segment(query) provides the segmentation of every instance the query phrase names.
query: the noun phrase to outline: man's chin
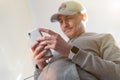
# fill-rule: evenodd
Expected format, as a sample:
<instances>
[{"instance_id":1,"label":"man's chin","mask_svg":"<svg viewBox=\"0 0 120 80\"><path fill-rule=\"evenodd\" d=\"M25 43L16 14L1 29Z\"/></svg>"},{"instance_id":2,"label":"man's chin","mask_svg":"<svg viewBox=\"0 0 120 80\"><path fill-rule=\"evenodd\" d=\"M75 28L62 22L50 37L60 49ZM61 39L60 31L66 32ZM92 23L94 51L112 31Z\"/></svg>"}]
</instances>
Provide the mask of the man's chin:
<instances>
[{"instance_id":1,"label":"man's chin","mask_svg":"<svg viewBox=\"0 0 120 80\"><path fill-rule=\"evenodd\" d=\"M66 35L70 40L72 37L72 35L68 34L70 35Z\"/></svg>"}]
</instances>

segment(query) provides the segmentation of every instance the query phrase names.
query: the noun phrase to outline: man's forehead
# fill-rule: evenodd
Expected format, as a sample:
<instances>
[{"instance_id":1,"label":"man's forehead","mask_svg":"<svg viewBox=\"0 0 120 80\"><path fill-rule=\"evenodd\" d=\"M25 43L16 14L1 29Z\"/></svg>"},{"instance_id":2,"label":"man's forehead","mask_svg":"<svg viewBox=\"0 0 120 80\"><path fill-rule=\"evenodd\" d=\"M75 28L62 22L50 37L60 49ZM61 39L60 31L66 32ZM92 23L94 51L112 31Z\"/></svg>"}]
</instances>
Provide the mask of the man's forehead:
<instances>
[{"instance_id":1,"label":"man's forehead","mask_svg":"<svg viewBox=\"0 0 120 80\"><path fill-rule=\"evenodd\" d=\"M69 16L71 15L58 15L58 18Z\"/></svg>"},{"instance_id":2,"label":"man's forehead","mask_svg":"<svg viewBox=\"0 0 120 80\"><path fill-rule=\"evenodd\" d=\"M57 19L60 20L60 19L72 16L73 15L58 15Z\"/></svg>"},{"instance_id":3,"label":"man's forehead","mask_svg":"<svg viewBox=\"0 0 120 80\"><path fill-rule=\"evenodd\" d=\"M57 19L63 18L66 17L64 18L68 17L75 16L79 14L69 15L60 15L62 14L58 15Z\"/></svg>"}]
</instances>

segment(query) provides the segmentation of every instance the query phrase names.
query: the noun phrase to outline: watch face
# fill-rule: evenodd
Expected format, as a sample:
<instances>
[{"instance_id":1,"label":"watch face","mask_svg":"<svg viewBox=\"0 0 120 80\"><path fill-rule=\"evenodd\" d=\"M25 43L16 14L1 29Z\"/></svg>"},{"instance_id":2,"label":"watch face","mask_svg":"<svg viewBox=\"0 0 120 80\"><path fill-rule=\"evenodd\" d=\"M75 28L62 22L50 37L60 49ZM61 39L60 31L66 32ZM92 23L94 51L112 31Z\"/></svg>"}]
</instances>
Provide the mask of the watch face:
<instances>
[{"instance_id":1,"label":"watch face","mask_svg":"<svg viewBox=\"0 0 120 80\"><path fill-rule=\"evenodd\" d=\"M74 46L73 46L71 50L73 53L77 54L77 53L79 50L79 48L78 48Z\"/></svg>"}]
</instances>

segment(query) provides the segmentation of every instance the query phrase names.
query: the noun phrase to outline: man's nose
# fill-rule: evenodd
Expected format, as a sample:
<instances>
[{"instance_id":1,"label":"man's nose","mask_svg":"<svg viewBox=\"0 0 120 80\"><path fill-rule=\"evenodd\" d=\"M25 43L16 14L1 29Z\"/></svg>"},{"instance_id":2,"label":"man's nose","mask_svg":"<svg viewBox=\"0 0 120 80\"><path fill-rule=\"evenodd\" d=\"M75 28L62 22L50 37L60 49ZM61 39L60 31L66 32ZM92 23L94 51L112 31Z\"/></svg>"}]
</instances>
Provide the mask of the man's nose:
<instances>
[{"instance_id":1,"label":"man's nose","mask_svg":"<svg viewBox=\"0 0 120 80\"><path fill-rule=\"evenodd\" d=\"M66 20L64 20L62 25L64 28L68 26L68 21Z\"/></svg>"}]
</instances>

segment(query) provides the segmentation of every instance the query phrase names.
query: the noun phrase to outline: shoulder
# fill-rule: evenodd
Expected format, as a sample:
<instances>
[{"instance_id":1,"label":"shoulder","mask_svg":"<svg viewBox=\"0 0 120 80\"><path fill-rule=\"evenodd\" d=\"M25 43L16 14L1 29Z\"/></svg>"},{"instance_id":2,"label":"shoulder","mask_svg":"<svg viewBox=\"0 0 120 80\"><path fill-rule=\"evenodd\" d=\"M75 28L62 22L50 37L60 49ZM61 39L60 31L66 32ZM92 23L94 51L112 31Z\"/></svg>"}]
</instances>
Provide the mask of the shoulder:
<instances>
[{"instance_id":1,"label":"shoulder","mask_svg":"<svg viewBox=\"0 0 120 80\"><path fill-rule=\"evenodd\" d=\"M96 36L96 40L99 45L103 45L114 44L116 43L115 39L112 34L108 33L101 33Z\"/></svg>"},{"instance_id":2,"label":"shoulder","mask_svg":"<svg viewBox=\"0 0 120 80\"><path fill-rule=\"evenodd\" d=\"M98 33L88 32L81 35L84 36L88 36L89 37L90 36L98 38L113 38L113 35L109 33Z\"/></svg>"},{"instance_id":3,"label":"shoulder","mask_svg":"<svg viewBox=\"0 0 120 80\"><path fill-rule=\"evenodd\" d=\"M93 38L99 39L99 38L103 39L101 38L108 38L112 37L110 38L114 37L109 33L97 33L91 32L87 32L82 34L78 37L82 37Z\"/></svg>"},{"instance_id":4,"label":"shoulder","mask_svg":"<svg viewBox=\"0 0 120 80\"><path fill-rule=\"evenodd\" d=\"M114 38L112 34L108 33L102 33L98 35L101 39L105 39L109 40L110 39L114 40Z\"/></svg>"},{"instance_id":5,"label":"shoulder","mask_svg":"<svg viewBox=\"0 0 120 80\"><path fill-rule=\"evenodd\" d=\"M80 36L82 37L82 36L87 38L88 39L94 40L99 42L106 41L115 41L115 40L112 34L108 33L98 33L86 32L88 33L84 33Z\"/></svg>"}]
</instances>

